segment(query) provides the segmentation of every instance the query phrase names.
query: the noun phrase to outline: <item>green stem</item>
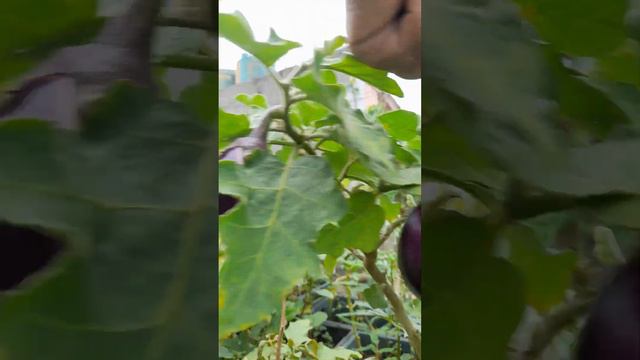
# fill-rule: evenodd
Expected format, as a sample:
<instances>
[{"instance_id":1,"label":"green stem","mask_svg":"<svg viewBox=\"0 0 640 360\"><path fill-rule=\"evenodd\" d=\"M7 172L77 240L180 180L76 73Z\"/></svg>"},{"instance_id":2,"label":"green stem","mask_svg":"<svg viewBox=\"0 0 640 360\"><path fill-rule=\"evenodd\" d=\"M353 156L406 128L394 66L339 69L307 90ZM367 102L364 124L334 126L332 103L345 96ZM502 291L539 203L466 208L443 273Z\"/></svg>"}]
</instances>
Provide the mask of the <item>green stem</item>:
<instances>
[{"instance_id":1,"label":"green stem","mask_svg":"<svg viewBox=\"0 0 640 360\"><path fill-rule=\"evenodd\" d=\"M214 72L218 72L217 61L215 58L204 56L173 55L172 55L170 55L153 60L154 65L158 65L167 67L187 69Z\"/></svg>"},{"instance_id":2,"label":"green stem","mask_svg":"<svg viewBox=\"0 0 640 360\"><path fill-rule=\"evenodd\" d=\"M213 32L214 28L212 23L205 21L176 16L161 16L156 19L155 24L159 26L176 27L205 30Z\"/></svg>"},{"instance_id":3,"label":"green stem","mask_svg":"<svg viewBox=\"0 0 640 360\"><path fill-rule=\"evenodd\" d=\"M389 283L385 275L378 268L376 264L377 255L377 251L366 253L364 263L366 269L374 280L379 286L390 304L396 319L407 333L409 341L415 352L416 358L417 360L421 360L421 336L419 332L415 327L409 318L406 312L402 301Z\"/></svg>"}]
</instances>

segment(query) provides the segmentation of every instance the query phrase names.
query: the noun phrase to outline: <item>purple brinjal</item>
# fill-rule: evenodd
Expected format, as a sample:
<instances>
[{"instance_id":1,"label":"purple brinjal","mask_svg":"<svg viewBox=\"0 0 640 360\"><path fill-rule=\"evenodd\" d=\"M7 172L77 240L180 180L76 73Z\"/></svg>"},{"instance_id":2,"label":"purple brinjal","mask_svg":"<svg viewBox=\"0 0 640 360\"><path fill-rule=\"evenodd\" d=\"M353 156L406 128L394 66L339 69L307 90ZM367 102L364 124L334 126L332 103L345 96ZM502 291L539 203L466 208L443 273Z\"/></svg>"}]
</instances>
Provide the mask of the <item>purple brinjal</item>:
<instances>
[{"instance_id":1,"label":"purple brinjal","mask_svg":"<svg viewBox=\"0 0 640 360\"><path fill-rule=\"evenodd\" d=\"M620 269L613 280L603 289L591 311L586 324L582 332L578 347L577 360L633 360L640 359L640 256L637 257Z\"/></svg>"},{"instance_id":2,"label":"purple brinjal","mask_svg":"<svg viewBox=\"0 0 640 360\"><path fill-rule=\"evenodd\" d=\"M248 136L239 138L234 141L224 150L220 156L220 161L225 160L232 161L238 164L244 164L245 158L255 150L266 150L266 138L270 122L270 118L266 117L262 122L261 125L254 129ZM224 194L220 193L218 203L219 208L218 212L219 216L224 214L230 210L238 203L238 199L228 194Z\"/></svg>"},{"instance_id":3,"label":"purple brinjal","mask_svg":"<svg viewBox=\"0 0 640 360\"><path fill-rule=\"evenodd\" d=\"M409 288L415 294L420 298L421 284L421 207L417 206L409 215L406 222L403 227L399 243L398 253L399 265L402 274Z\"/></svg>"}]
</instances>

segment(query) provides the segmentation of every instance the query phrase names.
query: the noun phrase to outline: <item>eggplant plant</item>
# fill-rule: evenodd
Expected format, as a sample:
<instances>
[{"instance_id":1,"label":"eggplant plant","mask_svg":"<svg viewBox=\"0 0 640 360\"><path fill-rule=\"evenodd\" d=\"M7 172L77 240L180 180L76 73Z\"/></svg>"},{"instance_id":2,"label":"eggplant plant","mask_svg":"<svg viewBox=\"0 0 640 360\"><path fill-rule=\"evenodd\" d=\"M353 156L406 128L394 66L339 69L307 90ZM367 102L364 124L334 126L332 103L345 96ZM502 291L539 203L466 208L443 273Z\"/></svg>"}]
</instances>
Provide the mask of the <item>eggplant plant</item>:
<instances>
[{"instance_id":1,"label":"eggplant plant","mask_svg":"<svg viewBox=\"0 0 640 360\"><path fill-rule=\"evenodd\" d=\"M345 38L340 36L325 42L310 61L282 71L273 69L276 61L301 44L280 38L274 30L266 43L256 40L245 18L240 13L219 15L220 36L232 42L259 60L269 71L269 77L281 91L281 101L270 105L262 94L239 94L236 99L247 106L247 114L231 114L219 108L220 149L219 166L219 236L224 251L220 273L219 301L220 305L219 336L224 343L277 313L305 277L330 277L341 268L340 256L352 253L378 290L411 344L414 358L421 359L419 324L407 314L404 302L392 284L392 279L378 264L379 249L389 242L396 242L410 210L420 202L420 118L418 114L398 109L357 109L349 102L344 79L361 81L388 95L403 96L401 88L386 72L365 65L352 56L345 45ZM262 349L272 355L257 358L281 358L286 350L317 354L318 344L306 337L292 339L287 332L287 320L283 317L278 334L264 343ZM292 340L298 350L291 350Z\"/></svg>"}]
</instances>

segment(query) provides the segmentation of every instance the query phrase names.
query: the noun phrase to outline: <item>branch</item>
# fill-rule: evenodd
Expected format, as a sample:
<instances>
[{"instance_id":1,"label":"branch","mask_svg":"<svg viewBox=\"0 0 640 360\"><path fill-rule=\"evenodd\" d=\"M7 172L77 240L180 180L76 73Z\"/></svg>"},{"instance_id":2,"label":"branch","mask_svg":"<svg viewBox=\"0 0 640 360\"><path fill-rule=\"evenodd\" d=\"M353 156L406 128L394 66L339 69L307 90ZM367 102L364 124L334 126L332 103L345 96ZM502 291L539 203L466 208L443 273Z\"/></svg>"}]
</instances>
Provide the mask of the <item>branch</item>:
<instances>
[{"instance_id":1,"label":"branch","mask_svg":"<svg viewBox=\"0 0 640 360\"><path fill-rule=\"evenodd\" d=\"M409 318L405 310L401 299L395 292L387 280L386 276L379 270L376 264L377 252L375 251L370 253L365 254L365 259L364 263L365 267L373 279L379 286L392 307L395 316L397 320L408 334L409 341L415 351L417 360L421 360L421 336Z\"/></svg>"},{"instance_id":2,"label":"branch","mask_svg":"<svg viewBox=\"0 0 640 360\"><path fill-rule=\"evenodd\" d=\"M154 65L176 68L188 69L213 72L218 72L217 62L216 59L206 56L198 56L176 55L170 55L154 60Z\"/></svg>"},{"instance_id":3,"label":"branch","mask_svg":"<svg viewBox=\"0 0 640 360\"><path fill-rule=\"evenodd\" d=\"M285 99L285 108L284 112L283 117L285 128L286 133L300 146L310 155L316 155L314 149L306 142L304 137L298 133L293 127L290 122L289 113L289 109L292 103L291 98L288 92L289 87L285 85L278 81L283 91Z\"/></svg>"},{"instance_id":4,"label":"branch","mask_svg":"<svg viewBox=\"0 0 640 360\"><path fill-rule=\"evenodd\" d=\"M213 24L209 22L199 19L195 19L184 17L167 15L165 16L161 16L156 19L155 24L159 26L176 27L205 30L213 32L214 31Z\"/></svg>"},{"instance_id":5,"label":"branch","mask_svg":"<svg viewBox=\"0 0 640 360\"><path fill-rule=\"evenodd\" d=\"M586 313L589 309L592 303L592 299L577 299L564 304L553 310L545 317L533 331L529 347L521 356L521 360L534 360L538 358L550 344L559 332L577 320L577 318Z\"/></svg>"},{"instance_id":6,"label":"branch","mask_svg":"<svg viewBox=\"0 0 640 360\"><path fill-rule=\"evenodd\" d=\"M279 330L276 347L276 352L275 356L276 360L280 360L281 359L281 355L282 339L284 335L284 330L287 322L286 319L286 297L282 298L281 314L279 328Z\"/></svg>"}]
</instances>

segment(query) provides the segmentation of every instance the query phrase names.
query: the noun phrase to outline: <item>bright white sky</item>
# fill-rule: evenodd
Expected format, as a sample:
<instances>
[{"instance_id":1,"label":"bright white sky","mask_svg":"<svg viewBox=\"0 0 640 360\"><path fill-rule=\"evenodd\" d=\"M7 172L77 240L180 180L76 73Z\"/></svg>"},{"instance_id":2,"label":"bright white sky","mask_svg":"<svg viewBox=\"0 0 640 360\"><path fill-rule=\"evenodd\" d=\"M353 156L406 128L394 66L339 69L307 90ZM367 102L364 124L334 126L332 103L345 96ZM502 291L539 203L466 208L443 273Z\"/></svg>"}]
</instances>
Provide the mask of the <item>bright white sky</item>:
<instances>
[{"instance_id":1,"label":"bright white sky","mask_svg":"<svg viewBox=\"0 0 640 360\"><path fill-rule=\"evenodd\" d=\"M247 19L258 42L267 40L271 26L281 38L302 43L302 47L291 51L275 64L278 70L301 63L312 58L314 49L323 45L324 41L331 39L338 35L346 35L346 19L345 0L219 0L219 11L223 13L231 13L239 10ZM405 94L404 98L395 98L402 108L420 114L421 106L421 95L420 80L405 80L391 74L394 79L398 81ZM223 69L236 69L236 64L244 51L224 39L220 39L219 46L219 66Z\"/></svg>"}]
</instances>

